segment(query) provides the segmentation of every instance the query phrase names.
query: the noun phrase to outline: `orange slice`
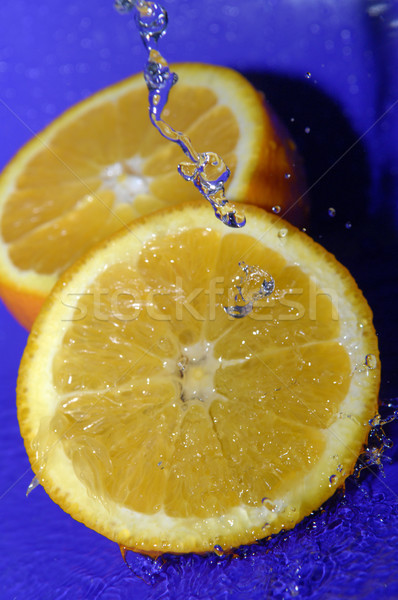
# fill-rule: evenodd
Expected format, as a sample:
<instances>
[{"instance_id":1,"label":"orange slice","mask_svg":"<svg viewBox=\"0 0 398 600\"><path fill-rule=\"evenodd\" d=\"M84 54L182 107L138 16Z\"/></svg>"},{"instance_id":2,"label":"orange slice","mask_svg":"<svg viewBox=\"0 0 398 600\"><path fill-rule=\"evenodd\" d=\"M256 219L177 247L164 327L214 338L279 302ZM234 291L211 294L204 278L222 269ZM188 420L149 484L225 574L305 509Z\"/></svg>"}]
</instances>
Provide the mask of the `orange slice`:
<instances>
[{"instance_id":1,"label":"orange slice","mask_svg":"<svg viewBox=\"0 0 398 600\"><path fill-rule=\"evenodd\" d=\"M62 271L91 246L136 218L163 207L198 197L199 193L191 183L184 181L177 171L177 165L185 158L180 148L162 138L148 120L147 89L140 74L90 97L62 115L24 147L4 171L0 179L0 293L7 306L25 327L30 327L42 303ZM280 129L270 111L264 108L260 96L240 74L226 68L197 64L185 64L172 67L179 75L179 83L173 89L163 116L174 127L188 134L197 150L218 152L232 171L227 192L231 200L243 200L269 208L278 204L293 217L302 211L301 202L294 206L299 196L300 176L293 165L297 162L294 145ZM292 175L288 181L284 176L287 172Z\"/></svg>"},{"instance_id":2,"label":"orange slice","mask_svg":"<svg viewBox=\"0 0 398 600\"><path fill-rule=\"evenodd\" d=\"M348 477L368 436L370 419L376 415L380 369L376 336L369 307L348 271L308 236L263 210L245 205L248 220L243 230L231 230L210 216L207 204L185 204L142 218L90 252L62 275L35 323L23 357L18 382L18 419L34 473L54 501L78 520L121 545L145 552L200 552L236 547L291 527L322 504ZM276 291L256 303L253 312L236 320L225 312L241 260L273 275Z\"/></svg>"}]
</instances>

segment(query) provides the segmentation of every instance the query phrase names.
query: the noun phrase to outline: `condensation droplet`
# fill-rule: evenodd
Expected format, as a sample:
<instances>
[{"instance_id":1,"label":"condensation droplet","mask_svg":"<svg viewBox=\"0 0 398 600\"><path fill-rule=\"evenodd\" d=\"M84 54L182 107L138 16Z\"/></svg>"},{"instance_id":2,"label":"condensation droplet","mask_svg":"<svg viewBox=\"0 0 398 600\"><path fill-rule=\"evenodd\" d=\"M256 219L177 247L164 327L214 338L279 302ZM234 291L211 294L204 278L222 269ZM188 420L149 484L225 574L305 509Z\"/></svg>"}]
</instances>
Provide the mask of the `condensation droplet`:
<instances>
[{"instance_id":1,"label":"condensation droplet","mask_svg":"<svg viewBox=\"0 0 398 600\"><path fill-rule=\"evenodd\" d=\"M291 178L291 174L289 173L285 173L284 177L285 179L289 179Z\"/></svg>"},{"instance_id":2,"label":"condensation droplet","mask_svg":"<svg viewBox=\"0 0 398 600\"><path fill-rule=\"evenodd\" d=\"M332 207L329 207L328 210L328 215L331 217L335 217L336 213L336 209Z\"/></svg>"},{"instance_id":3,"label":"condensation droplet","mask_svg":"<svg viewBox=\"0 0 398 600\"><path fill-rule=\"evenodd\" d=\"M272 212L276 214L279 214L281 211L281 207L278 205L276 205L272 207Z\"/></svg>"},{"instance_id":4,"label":"condensation droplet","mask_svg":"<svg viewBox=\"0 0 398 600\"><path fill-rule=\"evenodd\" d=\"M336 475L334 474L330 476L329 481L329 486L337 484L336 483Z\"/></svg>"},{"instance_id":5,"label":"condensation droplet","mask_svg":"<svg viewBox=\"0 0 398 600\"><path fill-rule=\"evenodd\" d=\"M345 224L345 228L347 229L351 229L352 225L353 224L349 221L348 220Z\"/></svg>"},{"instance_id":6,"label":"condensation droplet","mask_svg":"<svg viewBox=\"0 0 398 600\"><path fill-rule=\"evenodd\" d=\"M305 78L308 79L312 78L311 77L311 73L310 72L306 72L305 74Z\"/></svg>"},{"instance_id":7,"label":"condensation droplet","mask_svg":"<svg viewBox=\"0 0 398 600\"><path fill-rule=\"evenodd\" d=\"M279 238L282 239L286 237L288 233L288 230L285 228L283 228L279 230L278 235Z\"/></svg>"},{"instance_id":8,"label":"condensation droplet","mask_svg":"<svg viewBox=\"0 0 398 600\"><path fill-rule=\"evenodd\" d=\"M376 356L372 354L368 354L365 359L365 364L368 369L372 370L376 368L377 366L377 360Z\"/></svg>"},{"instance_id":9,"label":"condensation droplet","mask_svg":"<svg viewBox=\"0 0 398 600\"><path fill-rule=\"evenodd\" d=\"M305 131L306 134L309 134L311 130L310 127L305 127L304 131Z\"/></svg>"}]
</instances>

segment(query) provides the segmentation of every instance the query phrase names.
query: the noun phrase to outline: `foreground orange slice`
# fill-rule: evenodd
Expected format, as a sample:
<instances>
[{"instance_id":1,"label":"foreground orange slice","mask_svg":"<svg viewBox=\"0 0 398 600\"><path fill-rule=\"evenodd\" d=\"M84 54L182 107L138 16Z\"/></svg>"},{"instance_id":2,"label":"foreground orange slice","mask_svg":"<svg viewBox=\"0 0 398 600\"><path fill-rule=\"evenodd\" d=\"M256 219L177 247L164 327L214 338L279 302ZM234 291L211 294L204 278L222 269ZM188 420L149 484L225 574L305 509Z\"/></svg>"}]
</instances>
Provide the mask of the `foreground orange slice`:
<instances>
[{"instance_id":1,"label":"foreground orange slice","mask_svg":"<svg viewBox=\"0 0 398 600\"><path fill-rule=\"evenodd\" d=\"M230 230L210 215L207 204L183 205L141 219L90 252L64 274L51 293L30 334L18 379L18 418L32 468L52 499L76 519L124 546L147 552L204 552L220 546L224 551L291 527L322 504L350 474L369 432L369 422L376 414L380 370L377 343L370 309L349 273L330 254L297 229L258 208L246 206L247 224L242 230ZM258 302L252 313L238 320L224 312L241 260L265 270L275 279L275 293Z\"/></svg>"},{"instance_id":2,"label":"foreground orange slice","mask_svg":"<svg viewBox=\"0 0 398 600\"><path fill-rule=\"evenodd\" d=\"M42 303L62 271L91 246L136 218L163 207L198 197L199 193L193 185L183 180L177 171L177 165L185 158L180 148L164 139L151 125L148 115L147 90L141 74L100 92L66 112L35 138L12 160L0 178L0 294L11 311L26 328L30 327ZM231 169L232 173L227 191L231 200L244 200L270 208L277 204L293 218L302 211L302 202L295 204L299 196L300 176L296 174L294 144L277 131L277 125L269 110L265 109L259 95L243 77L230 69L198 64L186 64L173 67L179 75L179 83L173 89L163 116L173 126L189 135L197 150L217 152Z\"/></svg>"}]
</instances>

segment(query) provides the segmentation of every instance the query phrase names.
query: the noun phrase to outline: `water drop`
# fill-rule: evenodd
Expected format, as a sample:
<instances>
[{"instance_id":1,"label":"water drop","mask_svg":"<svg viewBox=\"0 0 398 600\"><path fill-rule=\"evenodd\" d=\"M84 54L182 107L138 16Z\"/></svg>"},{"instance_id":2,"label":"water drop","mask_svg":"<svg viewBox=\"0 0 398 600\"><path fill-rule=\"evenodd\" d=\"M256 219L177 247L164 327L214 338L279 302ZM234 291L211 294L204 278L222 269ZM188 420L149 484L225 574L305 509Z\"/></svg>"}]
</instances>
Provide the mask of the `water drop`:
<instances>
[{"instance_id":1,"label":"water drop","mask_svg":"<svg viewBox=\"0 0 398 600\"><path fill-rule=\"evenodd\" d=\"M276 214L279 214L281 211L281 207L278 205L276 205L272 207L272 212Z\"/></svg>"},{"instance_id":2,"label":"water drop","mask_svg":"<svg viewBox=\"0 0 398 600\"><path fill-rule=\"evenodd\" d=\"M35 476L30 483L26 491L26 498L38 485L39 487L40 483L36 476Z\"/></svg>"},{"instance_id":3,"label":"water drop","mask_svg":"<svg viewBox=\"0 0 398 600\"><path fill-rule=\"evenodd\" d=\"M335 485L336 483L336 475L334 474L330 476L329 481L329 487L331 487L331 485Z\"/></svg>"},{"instance_id":4,"label":"water drop","mask_svg":"<svg viewBox=\"0 0 398 600\"><path fill-rule=\"evenodd\" d=\"M291 174L289 173L285 173L284 177L285 179L289 179L291 178Z\"/></svg>"},{"instance_id":5,"label":"water drop","mask_svg":"<svg viewBox=\"0 0 398 600\"><path fill-rule=\"evenodd\" d=\"M311 73L310 72L306 72L305 74L305 78L308 79L312 78L311 77Z\"/></svg>"},{"instance_id":6,"label":"water drop","mask_svg":"<svg viewBox=\"0 0 398 600\"><path fill-rule=\"evenodd\" d=\"M345 228L347 229L351 229L352 225L353 224L349 221L348 220L345 224Z\"/></svg>"},{"instance_id":7,"label":"water drop","mask_svg":"<svg viewBox=\"0 0 398 600\"><path fill-rule=\"evenodd\" d=\"M287 228L281 228L278 233L278 237L281 239L286 238L288 232Z\"/></svg>"},{"instance_id":8,"label":"water drop","mask_svg":"<svg viewBox=\"0 0 398 600\"><path fill-rule=\"evenodd\" d=\"M372 370L376 368L377 366L377 360L376 356L372 354L368 354L365 359L365 364L368 369Z\"/></svg>"},{"instance_id":9,"label":"water drop","mask_svg":"<svg viewBox=\"0 0 398 600\"><path fill-rule=\"evenodd\" d=\"M329 207L328 210L328 215L331 217L335 217L336 213L336 209L332 207Z\"/></svg>"},{"instance_id":10,"label":"water drop","mask_svg":"<svg viewBox=\"0 0 398 600\"><path fill-rule=\"evenodd\" d=\"M215 545L214 548L213 547L215 553L219 556L223 556L224 554L223 548L219 545Z\"/></svg>"},{"instance_id":11,"label":"water drop","mask_svg":"<svg viewBox=\"0 0 398 600\"><path fill-rule=\"evenodd\" d=\"M115 0L114 5L116 9L116 10L122 14L128 13L135 5L137 1L138 0Z\"/></svg>"},{"instance_id":12,"label":"water drop","mask_svg":"<svg viewBox=\"0 0 398 600\"><path fill-rule=\"evenodd\" d=\"M309 134L311 130L310 127L306 127L304 130L306 134Z\"/></svg>"}]
</instances>

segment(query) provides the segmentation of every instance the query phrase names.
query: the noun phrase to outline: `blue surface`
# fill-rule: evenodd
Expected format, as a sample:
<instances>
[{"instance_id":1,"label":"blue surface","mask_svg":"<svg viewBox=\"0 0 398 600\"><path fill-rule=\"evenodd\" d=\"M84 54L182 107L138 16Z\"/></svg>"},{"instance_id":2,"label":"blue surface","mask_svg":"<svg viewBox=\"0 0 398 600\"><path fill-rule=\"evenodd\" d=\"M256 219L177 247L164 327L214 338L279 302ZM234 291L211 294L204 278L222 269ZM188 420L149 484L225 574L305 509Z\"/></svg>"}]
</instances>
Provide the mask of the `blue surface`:
<instances>
[{"instance_id":1,"label":"blue surface","mask_svg":"<svg viewBox=\"0 0 398 600\"><path fill-rule=\"evenodd\" d=\"M219 0L165 1L170 17L168 33L160 48L169 61L203 61L229 65L246 74L265 93L295 137L307 166L312 212L308 232L336 255L352 272L372 306L380 342L383 370L381 397L385 402L398 397L397 348L397 306L398 148L398 12L396 3L355 0ZM238 551L238 557L169 557L164 564L129 553L130 571L123 563L117 546L74 521L59 509L39 487L26 499L24 494L32 476L17 425L15 406L15 381L26 334L0 305L0 383L2 411L0 434L1 488L0 599L86 599L90 600L196 598L224 600L312 598L392 599L398 597L398 475L396 447L387 452L393 461L385 463L385 478L377 471L362 476L361 485L348 483L345 498L338 495L292 531ZM117 15L110 0L50 2L46 0L2 0L0 7L0 166L4 165L25 141L70 105L97 90L142 69L146 55L130 18ZM394 423L385 427L389 437L398 441L398 426ZM336 218L327 216L328 206L336 207Z\"/></svg>"}]
</instances>

